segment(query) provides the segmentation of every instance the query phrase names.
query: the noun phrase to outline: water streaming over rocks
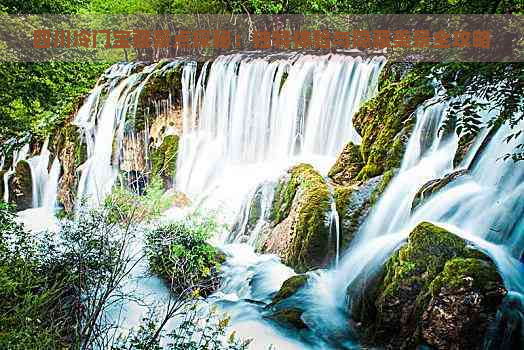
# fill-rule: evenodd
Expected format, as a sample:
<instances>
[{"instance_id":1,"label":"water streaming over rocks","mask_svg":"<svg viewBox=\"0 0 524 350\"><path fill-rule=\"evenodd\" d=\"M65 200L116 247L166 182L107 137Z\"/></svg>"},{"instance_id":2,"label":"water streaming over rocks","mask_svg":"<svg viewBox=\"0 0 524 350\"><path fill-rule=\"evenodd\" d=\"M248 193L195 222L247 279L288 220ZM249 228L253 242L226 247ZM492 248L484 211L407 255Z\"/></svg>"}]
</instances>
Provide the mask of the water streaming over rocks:
<instances>
[{"instance_id":1,"label":"water streaming over rocks","mask_svg":"<svg viewBox=\"0 0 524 350\"><path fill-rule=\"evenodd\" d=\"M477 154L488 130L482 130L460 164L454 167L454 158L458 145L458 136L439 130L447 114L447 104L438 101L439 95L427 101L414 112L416 123L409 139L398 174L393 178L347 249L341 252L341 220L332 192L329 218L330 234L335 242L335 262L330 269L309 272L304 287L291 298L302 310L300 318L308 330L290 330L267 320L267 306L285 281L296 273L273 255L255 253L259 235L269 224L277 179L289 167L302 161L312 164L324 176L347 142L360 143L361 138L352 125L352 116L363 102L375 94L383 58L364 59L331 55L319 57L299 55L261 57L247 54L220 57L201 66L191 62L175 62L150 65L137 70L137 64L119 64L112 67L87 98L75 117L74 124L80 128L88 159L82 164L77 198L89 197L92 205L100 203L116 183L125 150L123 138L130 133L125 123L136 116L140 96L151 77L181 67L181 137L178 151L175 187L195 200L195 205L221 209L227 223L237 221L231 232L225 232L213 241L228 257L223 266L221 288L208 299L232 315L232 326L243 337L254 338L253 349L266 349L271 345L281 348L358 348L357 337L348 326L349 318L346 302L347 286L371 271L378 271L394 250L402 244L414 227L422 221L433 222L473 243L491 257L499 269L512 298L519 301L523 292L524 218L524 168L518 164L497 159L524 139L508 143L503 140L508 130L502 126L481 153ZM41 154L30 160L34 176L34 206L52 207L56 201L56 190L60 165L55 157L48 172L49 154L45 145ZM168 292L157 277L145 276L147 264L139 264L129 283L145 298L161 300ZM465 171L414 206L412 205L422 186L458 170ZM136 325L145 311L137 304L128 306L123 314L125 329ZM145 119L145 132L132 136L143 141L148 159L151 120ZM154 103L155 115L165 115L171 108L171 94L167 101ZM165 212L164 218L168 220L181 214L177 210ZM25 159L26 150L14 157L15 161ZM260 219L254 222L249 219L254 209ZM485 115L486 120L498 111L491 111ZM255 209L248 204L257 202ZM141 251L141 243L134 248Z\"/></svg>"}]
</instances>

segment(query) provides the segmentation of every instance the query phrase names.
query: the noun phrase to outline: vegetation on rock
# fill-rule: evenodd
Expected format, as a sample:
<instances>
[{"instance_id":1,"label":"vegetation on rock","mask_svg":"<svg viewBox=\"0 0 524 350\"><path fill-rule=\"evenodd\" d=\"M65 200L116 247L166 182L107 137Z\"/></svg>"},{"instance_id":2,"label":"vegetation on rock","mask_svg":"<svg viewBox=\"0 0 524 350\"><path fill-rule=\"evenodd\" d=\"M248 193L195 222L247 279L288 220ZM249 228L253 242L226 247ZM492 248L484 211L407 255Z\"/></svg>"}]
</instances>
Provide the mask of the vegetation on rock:
<instances>
[{"instance_id":1,"label":"vegetation on rock","mask_svg":"<svg viewBox=\"0 0 524 350\"><path fill-rule=\"evenodd\" d=\"M405 348L414 348L423 344L445 348L451 344L458 349L481 348L483 336L471 337L472 329L479 335L485 335L488 330L489 321L494 319L498 308L506 292L499 274L492 261L485 255L468 247L467 242L451 233L430 223L420 223L411 233L407 243L393 254L372 284L368 284L363 297L354 299L351 306L353 319L361 323L361 331L366 341L373 343ZM474 306L468 302L471 295L475 296L477 301ZM452 324L447 324L449 319L455 320Z\"/></svg>"},{"instance_id":2,"label":"vegetation on rock","mask_svg":"<svg viewBox=\"0 0 524 350\"><path fill-rule=\"evenodd\" d=\"M165 187L170 188L175 176L176 166L178 151L179 137L176 135L169 135L164 138L162 144L151 152L151 171L152 175L161 177L164 182Z\"/></svg>"},{"instance_id":3,"label":"vegetation on rock","mask_svg":"<svg viewBox=\"0 0 524 350\"><path fill-rule=\"evenodd\" d=\"M323 266L328 262L330 236L328 220L331 196L327 184L320 174L309 164L300 164L289 170L288 174L280 179L276 187L271 217L274 226L264 246L262 251L278 253L282 258L284 263L299 272L303 272ZM279 235L273 232L284 231ZM290 221L288 224L284 220Z\"/></svg>"},{"instance_id":4,"label":"vegetation on rock","mask_svg":"<svg viewBox=\"0 0 524 350\"><path fill-rule=\"evenodd\" d=\"M353 117L353 123L356 129L362 137L362 142L360 149L364 165L356 179L365 180L377 176L388 170L399 167L404 150L401 131L412 122L409 118L416 108L424 101L434 95L434 89L429 80L424 76L419 75L414 72L409 72L399 81L385 83L380 89L377 96L366 102Z\"/></svg>"},{"instance_id":5,"label":"vegetation on rock","mask_svg":"<svg viewBox=\"0 0 524 350\"><path fill-rule=\"evenodd\" d=\"M200 217L193 216L185 220L159 227L147 234L147 253L151 271L165 279L176 293L188 293L188 290L199 295L206 296L214 292L219 285L219 275L221 263L225 260L224 254L206 242L212 235L216 233L219 227L214 219L210 217Z\"/></svg>"},{"instance_id":6,"label":"vegetation on rock","mask_svg":"<svg viewBox=\"0 0 524 350\"><path fill-rule=\"evenodd\" d=\"M339 155L335 163L329 171L328 176L338 185L349 185L356 177L362 168L363 166L362 159L359 147L350 141L344 148L342 152Z\"/></svg>"}]
</instances>

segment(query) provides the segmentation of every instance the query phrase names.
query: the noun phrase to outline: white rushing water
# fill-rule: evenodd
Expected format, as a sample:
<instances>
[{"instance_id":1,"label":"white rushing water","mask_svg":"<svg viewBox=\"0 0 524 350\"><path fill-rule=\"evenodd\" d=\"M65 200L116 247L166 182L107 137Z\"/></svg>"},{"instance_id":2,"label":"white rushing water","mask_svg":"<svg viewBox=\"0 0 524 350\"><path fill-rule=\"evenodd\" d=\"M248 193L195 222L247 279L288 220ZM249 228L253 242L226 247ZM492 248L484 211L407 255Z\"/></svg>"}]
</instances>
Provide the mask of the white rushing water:
<instances>
[{"instance_id":1,"label":"white rushing water","mask_svg":"<svg viewBox=\"0 0 524 350\"><path fill-rule=\"evenodd\" d=\"M32 185L32 190L33 208L45 208L51 215L56 211L58 185L60 174L60 163L58 157L56 156L50 166L50 152L48 148L48 144L49 140L47 140L42 147L40 154L27 159L31 169Z\"/></svg>"},{"instance_id":2,"label":"white rushing water","mask_svg":"<svg viewBox=\"0 0 524 350\"><path fill-rule=\"evenodd\" d=\"M360 138L353 127L351 117L363 101L375 92L377 79L383 60L376 58L365 61L359 58L329 55L320 57L301 55L262 58L239 54L220 57L210 65L206 65L196 83L190 86L190 82L195 82L193 67L184 72L184 101L188 102L185 109L176 181L178 189L194 198L217 191L213 196L227 202L236 204L235 210L248 191L262 181L278 176L284 169L301 160L312 163L322 170L326 170L348 140L359 144Z\"/></svg>"}]
</instances>

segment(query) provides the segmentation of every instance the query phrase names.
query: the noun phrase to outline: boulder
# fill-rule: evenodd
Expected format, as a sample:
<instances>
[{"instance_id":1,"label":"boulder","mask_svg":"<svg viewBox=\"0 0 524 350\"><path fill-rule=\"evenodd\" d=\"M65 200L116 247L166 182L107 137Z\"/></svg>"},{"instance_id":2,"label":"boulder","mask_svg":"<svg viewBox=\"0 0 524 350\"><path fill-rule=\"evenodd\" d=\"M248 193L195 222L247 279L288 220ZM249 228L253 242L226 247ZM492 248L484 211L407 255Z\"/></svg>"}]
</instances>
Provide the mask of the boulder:
<instances>
[{"instance_id":1,"label":"boulder","mask_svg":"<svg viewBox=\"0 0 524 350\"><path fill-rule=\"evenodd\" d=\"M10 178L8 182L9 184L9 201L16 205L16 210L21 211L32 208L33 203L32 186L32 177L30 165L27 161L20 161L16 166L14 174Z\"/></svg>"},{"instance_id":2,"label":"boulder","mask_svg":"<svg viewBox=\"0 0 524 350\"><path fill-rule=\"evenodd\" d=\"M266 235L260 251L264 253L273 253L281 257L284 263L299 272L303 272L326 266L330 260L333 250L330 245L333 241L330 236L329 222L331 194L324 179L310 164L299 164L291 169L277 183L269 217L272 224Z\"/></svg>"},{"instance_id":3,"label":"boulder","mask_svg":"<svg viewBox=\"0 0 524 350\"><path fill-rule=\"evenodd\" d=\"M449 184L464 176L468 174L468 172L465 168L445 175L444 177L437 179L431 180L424 184L419 190L415 196L412 204L411 211L414 212L416 208L429 200L429 198Z\"/></svg>"},{"instance_id":4,"label":"boulder","mask_svg":"<svg viewBox=\"0 0 524 350\"><path fill-rule=\"evenodd\" d=\"M335 184L339 185L346 186L352 183L362 168L363 164L359 146L356 145L351 142L349 142L338 157L335 163L329 171L328 176Z\"/></svg>"},{"instance_id":5,"label":"boulder","mask_svg":"<svg viewBox=\"0 0 524 350\"><path fill-rule=\"evenodd\" d=\"M301 275L296 275L291 277L282 284L282 286L272 299L272 302L265 309L265 317L284 325L293 327L297 329L306 329L307 325L302 321L302 315L304 311L300 306L300 302L293 300L293 296L303 287L305 286L308 280L308 276L303 274Z\"/></svg>"},{"instance_id":6,"label":"boulder","mask_svg":"<svg viewBox=\"0 0 524 350\"><path fill-rule=\"evenodd\" d=\"M429 346L441 349L482 349L484 337L488 332L488 325L495 319L497 311L506 293L502 280L494 264L485 254L471 248L466 241L451 233L430 223L425 222L418 225L410 234L407 242L391 256L381 271L373 276L367 283L361 282L362 294L355 297L350 296L350 310L352 318L357 324L363 341L369 344L394 348L414 349L421 345Z\"/></svg>"}]
</instances>

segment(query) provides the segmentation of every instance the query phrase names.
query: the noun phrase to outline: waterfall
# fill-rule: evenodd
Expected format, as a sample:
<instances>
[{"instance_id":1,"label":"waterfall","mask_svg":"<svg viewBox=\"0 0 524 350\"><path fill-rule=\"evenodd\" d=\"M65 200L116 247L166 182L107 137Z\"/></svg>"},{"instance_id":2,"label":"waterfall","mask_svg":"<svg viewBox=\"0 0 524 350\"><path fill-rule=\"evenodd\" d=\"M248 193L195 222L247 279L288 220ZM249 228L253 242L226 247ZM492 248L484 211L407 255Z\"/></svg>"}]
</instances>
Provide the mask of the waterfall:
<instances>
[{"instance_id":1,"label":"waterfall","mask_svg":"<svg viewBox=\"0 0 524 350\"><path fill-rule=\"evenodd\" d=\"M457 137L454 133L449 135L437 132L446 115L446 105L430 100L416 111L417 122L409 141L399 174L394 178L346 253L339 267L324 276L322 283L328 283L337 300L344 300L346 286L360 276L361 272L377 270L420 221L431 221L472 242L491 256L498 267L508 289L523 293L524 289L521 279L524 269L522 262L522 242L524 206L522 200L524 189L524 168L518 164L500 159L502 155L513 152L515 146L524 141L524 135L510 143L503 140L509 131L509 126L503 125L491 140L473 169L468 174L446 186L411 213L411 204L418 189L427 181L441 177L453 170L453 159L457 145ZM483 117L487 121L496 111L489 111ZM479 147L473 146L469 152L477 152ZM482 139L488 132L482 132L477 136ZM472 155L466 157L471 160Z\"/></svg>"},{"instance_id":2,"label":"waterfall","mask_svg":"<svg viewBox=\"0 0 524 350\"><path fill-rule=\"evenodd\" d=\"M152 64L134 73L137 63L126 63L114 65L105 74L105 80L95 87L75 117L74 124L81 128L87 148L87 160L81 167L81 173L77 196L80 203L83 198L87 199L91 205L99 204L110 192L117 178L123 151L122 147L124 136L127 132L126 127L126 121L136 115L140 95L150 78L156 74L162 74L177 67L181 62L170 62L157 69L158 64ZM148 136L146 132L143 136L145 140L145 144L148 145ZM107 96L101 101L101 95L107 91Z\"/></svg>"},{"instance_id":3,"label":"waterfall","mask_svg":"<svg viewBox=\"0 0 524 350\"><path fill-rule=\"evenodd\" d=\"M46 140L39 155L29 158L28 161L31 171L33 208L44 208L50 212L54 212L56 206L57 198L58 184L60 173L60 163L58 157L55 157L49 169L50 153L48 146L49 140Z\"/></svg>"},{"instance_id":4,"label":"waterfall","mask_svg":"<svg viewBox=\"0 0 524 350\"><path fill-rule=\"evenodd\" d=\"M243 54L220 57L211 64L205 66L196 84L189 87L189 83L194 81L189 72L184 94L184 122L177 168L176 185L179 190L194 197L222 188L221 196L226 202L238 204L250 188L263 181L275 176L300 159L304 159L321 169L326 169L348 141L359 143L360 139L352 124L352 116L363 101L374 93L383 58L375 58L367 60L337 55L322 56L296 55L261 58Z\"/></svg>"},{"instance_id":5,"label":"waterfall","mask_svg":"<svg viewBox=\"0 0 524 350\"><path fill-rule=\"evenodd\" d=\"M25 144L20 150L13 151L13 159L12 164L8 171L5 172L3 176L4 195L3 202L9 202L9 179L15 172L16 167L19 162L26 159L29 153L29 144Z\"/></svg>"}]
</instances>

